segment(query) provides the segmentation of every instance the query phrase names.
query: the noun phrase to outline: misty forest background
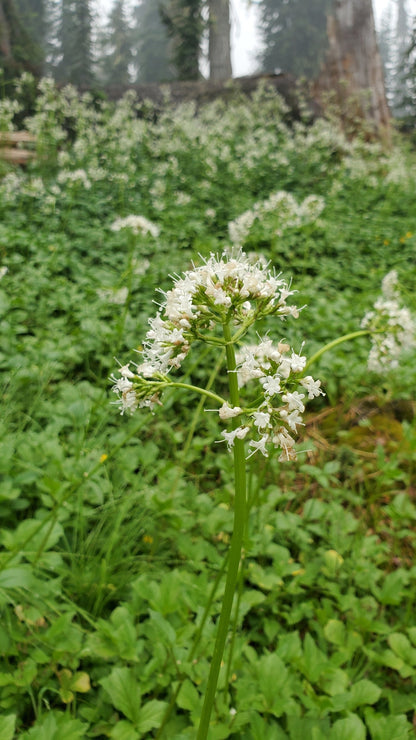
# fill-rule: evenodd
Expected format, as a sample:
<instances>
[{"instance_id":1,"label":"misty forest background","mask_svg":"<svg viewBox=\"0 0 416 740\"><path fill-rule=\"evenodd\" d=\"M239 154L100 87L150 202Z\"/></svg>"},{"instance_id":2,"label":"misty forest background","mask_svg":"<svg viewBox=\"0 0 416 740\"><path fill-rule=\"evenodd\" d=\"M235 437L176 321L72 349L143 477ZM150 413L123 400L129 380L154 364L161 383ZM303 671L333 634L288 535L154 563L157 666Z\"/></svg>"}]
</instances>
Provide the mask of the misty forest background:
<instances>
[{"instance_id":1,"label":"misty forest background","mask_svg":"<svg viewBox=\"0 0 416 740\"><path fill-rule=\"evenodd\" d=\"M124 88L129 85L178 80L196 80L208 75L210 79L226 79L232 75L229 48L230 24L230 6L222 0L140 0L136 1L120 0L104 3L87 0L3 0L0 4L0 65L3 70L3 81L9 81L25 69L35 74L52 76L59 84L71 83L83 89ZM284 72L309 79L316 78L325 55L327 44L326 19L333 6L333 0L291 0L259 0L257 4L261 47L258 53L256 73ZM394 115L402 119L413 115L415 104L415 63L416 25L406 0L389 0L379 20L378 41L383 63L388 101Z\"/></svg>"}]
</instances>

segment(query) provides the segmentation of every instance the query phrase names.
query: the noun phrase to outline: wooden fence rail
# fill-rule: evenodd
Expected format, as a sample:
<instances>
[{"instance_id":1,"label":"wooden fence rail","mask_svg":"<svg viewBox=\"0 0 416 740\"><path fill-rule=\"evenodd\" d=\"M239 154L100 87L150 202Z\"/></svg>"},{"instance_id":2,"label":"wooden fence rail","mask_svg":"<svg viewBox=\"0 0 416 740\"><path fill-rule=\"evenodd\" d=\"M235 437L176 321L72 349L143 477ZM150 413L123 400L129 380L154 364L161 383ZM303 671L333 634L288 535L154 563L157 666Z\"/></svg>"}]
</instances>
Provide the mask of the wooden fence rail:
<instances>
[{"instance_id":1,"label":"wooden fence rail","mask_svg":"<svg viewBox=\"0 0 416 740\"><path fill-rule=\"evenodd\" d=\"M27 131L14 131L10 132L0 132L0 158L14 164L25 165L36 156L35 148L36 140L36 136Z\"/></svg>"}]
</instances>

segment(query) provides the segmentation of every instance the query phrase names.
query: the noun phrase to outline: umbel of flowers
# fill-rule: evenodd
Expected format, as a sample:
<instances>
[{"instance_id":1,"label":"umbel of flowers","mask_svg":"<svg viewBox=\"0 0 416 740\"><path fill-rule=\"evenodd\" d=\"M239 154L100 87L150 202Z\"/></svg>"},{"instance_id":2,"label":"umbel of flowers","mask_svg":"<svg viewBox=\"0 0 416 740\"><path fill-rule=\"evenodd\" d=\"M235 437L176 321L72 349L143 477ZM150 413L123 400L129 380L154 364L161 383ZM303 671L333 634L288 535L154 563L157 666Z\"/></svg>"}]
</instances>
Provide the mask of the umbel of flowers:
<instances>
[{"instance_id":1,"label":"umbel of flowers","mask_svg":"<svg viewBox=\"0 0 416 740\"><path fill-rule=\"evenodd\" d=\"M117 394L121 413L132 412L141 407L153 407L161 402L162 391L169 387L181 385L191 387L174 381L173 374L178 371L196 341L230 348L237 344L237 351L227 372L235 374L239 389L257 382L255 406L250 403L234 405L231 398L226 400L210 392L204 392L219 404L218 413L221 421L235 420L232 429L222 431L223 440L231 450L236 439L246 439L248 443L248 457L258 451L267 457L270 447L279 448L281 460L295 459L295 436L302 422L305 400L321 394L320 383L310 376L302 377L307 358L297 353L283 340L275 343L267 336L259 339L257 344L242 344L247 332L259 320L272 315L282 320L289 316L295 318L299 317L299 308L286 302L294 293L283 278L260 261L253 262L240 251L229 255L225 253L218 257L213 255L200 266L196 267L175 278L172 289L163 294L163 301L156 315L149 319L149 326L138 363L130 363L119 369L119 377L112 376L113 388ZM253 398L253 392L248 392L248 398Z\"/></svg>"}]
</instances>

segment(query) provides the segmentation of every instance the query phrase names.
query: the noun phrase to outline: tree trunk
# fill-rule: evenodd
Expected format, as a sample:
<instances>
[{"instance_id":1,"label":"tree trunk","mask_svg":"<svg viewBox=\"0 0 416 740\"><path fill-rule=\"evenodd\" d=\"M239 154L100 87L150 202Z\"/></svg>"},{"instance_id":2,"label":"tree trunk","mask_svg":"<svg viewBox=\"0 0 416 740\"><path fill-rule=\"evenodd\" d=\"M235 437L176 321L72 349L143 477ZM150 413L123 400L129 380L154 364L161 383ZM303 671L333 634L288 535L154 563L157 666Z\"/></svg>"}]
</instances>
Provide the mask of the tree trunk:
<instances>
[{"instance_id":1,"label":"tree trunk","mask_svg":"<svg viewBox=\"0 0 416 740\"><path fill-rule=\"evenodd\" d=\"M7 8L5 8L5 4L4 0L0 0L0 54L4 59L8 60L11 56L10 28L7 16Z\"/></svg>"},{"instance_id":2,"label":"tree trunk","mask_svg":"<svg viewBox=\"0 0 416 740\"><path fill-rule=\"evenodd\" d=\"M37 76L40 74L42 59L42 50L30 37L24 24L19 18L15 5L13 0L0 0L0 67L6 81L18 76L24 71L28 71Z\"/></svg>"},{"instance_id":3,"label":"tree trunk","mask_svg":"<svg viewBox=\"0 0 416 740\"><path fill-rule=\"evenodd\" d=\"M230 33L230 11L229 0L209 0L209 52L210 80L222 80L232 78L231 54Z\"/></svg>"},{"instance_id":4,"label":"tree trunk","mask_svg":"<svg viewBox=\"0 0 416 740\"><path fill-rule=\"evenodd\" d=\"M326 60L318 82L319 94L324 91L333 93L335 102L339 108L343 119L347 126L352 124L358 119L367 123L373 134L389 140L390 124L390 116L386 98L382 63L377 43L373 11L371 0L337 0L332 14L328 19L328 27L329 49Z\"/></svg>"}]
</instances>

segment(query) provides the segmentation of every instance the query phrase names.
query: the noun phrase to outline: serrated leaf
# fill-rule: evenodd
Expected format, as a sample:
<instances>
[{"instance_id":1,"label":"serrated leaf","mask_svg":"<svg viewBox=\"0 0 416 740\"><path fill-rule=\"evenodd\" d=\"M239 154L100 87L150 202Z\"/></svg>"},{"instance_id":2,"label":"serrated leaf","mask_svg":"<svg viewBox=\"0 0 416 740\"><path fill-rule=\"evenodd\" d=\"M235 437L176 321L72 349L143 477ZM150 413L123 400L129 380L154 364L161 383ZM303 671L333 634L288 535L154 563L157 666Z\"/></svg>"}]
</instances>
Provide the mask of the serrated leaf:
<instances>
[{"instance_id":1,"label":"serrated leaf","mask_svg":"<svg viewBox=\"0 0 416 740\"><path fill-rule=\"evenodd\" d=\"M112 672L106 677L98 681L108 694L114 707L120 711L136 726L140 717L141 695L140 689L133 670L128 668L121 667L119 668L114 668Z\"/></svg>"},{"instance_id":2,"label":"serrated leaf","mask_svg":"<svg viewBox=\"0 0 416 740\"><path fill-rule=\"evenodd\" d=\"M138 724L138 728L142 733L149 732L151 729L159 727L162 721L167 705L167 703L156 700L151 700L142 706L140 710L140 716Z\"/></svg>"}]
</instances>

